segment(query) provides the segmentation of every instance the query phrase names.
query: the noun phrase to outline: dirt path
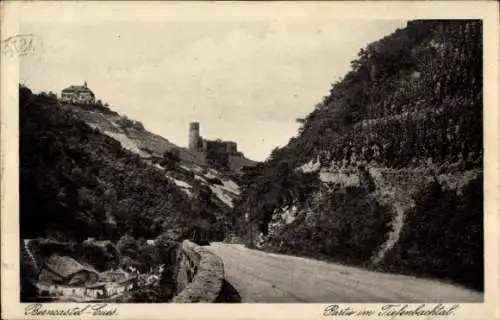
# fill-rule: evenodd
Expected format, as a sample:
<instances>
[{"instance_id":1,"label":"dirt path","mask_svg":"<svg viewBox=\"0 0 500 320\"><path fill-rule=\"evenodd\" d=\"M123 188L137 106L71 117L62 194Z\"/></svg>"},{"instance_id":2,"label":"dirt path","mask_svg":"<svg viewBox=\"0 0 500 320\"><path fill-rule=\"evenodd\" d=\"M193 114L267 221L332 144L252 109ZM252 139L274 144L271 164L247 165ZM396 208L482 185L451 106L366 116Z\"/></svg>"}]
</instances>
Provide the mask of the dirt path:
<instances>
[{"instance_id":1,"label":"dirt path","mask_svg":"<svg viewBox=\"0 0 500 320\"><path fill-rule=\"evenodd\" d=\"M226 279L238 292L243 302L353 302L371 302L375 303L392 302L482 302L483 295L474 291L443 283L406 276L381 273L311 259L267 253L248 249L241 245L217 243L212 243L208 248L224 261Z\"/></svg>"}]
</instances>

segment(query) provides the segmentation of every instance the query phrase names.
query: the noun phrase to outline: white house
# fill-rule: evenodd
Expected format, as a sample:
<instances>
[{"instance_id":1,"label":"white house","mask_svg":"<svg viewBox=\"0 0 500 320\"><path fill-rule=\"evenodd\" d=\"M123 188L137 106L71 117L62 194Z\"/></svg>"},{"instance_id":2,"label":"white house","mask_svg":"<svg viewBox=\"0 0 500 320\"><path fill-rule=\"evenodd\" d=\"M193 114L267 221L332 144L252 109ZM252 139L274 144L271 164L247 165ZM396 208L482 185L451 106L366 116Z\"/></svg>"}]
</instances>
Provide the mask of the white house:
<instances>
[{"instance_id":1,"label":"white house","mask_svg":"<svg viewBox=\"0 0 500 320\"><path fill-rule=\"evenodd\" d=\"M85 81L83 86L72 85L62 90L61 97L62 102L78 103L87 103L85 104L95 103L95 96L93 92L87 87L87 83Z\"/></svg>"}]
</instances>

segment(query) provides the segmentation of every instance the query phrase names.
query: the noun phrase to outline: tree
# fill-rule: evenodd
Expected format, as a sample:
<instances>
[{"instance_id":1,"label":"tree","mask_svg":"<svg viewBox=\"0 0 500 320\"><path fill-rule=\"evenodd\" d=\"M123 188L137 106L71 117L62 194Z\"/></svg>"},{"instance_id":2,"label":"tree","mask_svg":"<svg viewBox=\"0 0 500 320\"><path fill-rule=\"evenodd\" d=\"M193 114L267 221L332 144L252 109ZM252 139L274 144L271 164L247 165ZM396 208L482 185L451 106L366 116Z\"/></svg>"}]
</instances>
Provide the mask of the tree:
<instances>
[{"instance_id":1,"label":"tree","mask_svg":"<svg viewBox=\"0 0 500 320\"><path fill-rule=\"evenodd\" d=\"M144 131L144 125L139 121L135 121L134 126L137 129L142 131L143 129Z\"/></svg>"},{"instance_id":2,"label":"tree","mask_svg":"<svg viewBox=\"0 0 500 320\"><path fill-rule=\"evenodd\" d=\"M170 150L166 150L163 155L163 159L160 161L160 165L164 167L165 167L166 170L174 170L180 161L180 151L176 148Z\"/></svg>"},{"instance_id":3,"label":"tree","mask_svg":"<svg viewBox=\"0 0 500 320\"><path fill-rule=\"evenodd\" d=\"M121 255L128 256L132 258L135 258L138 254L138 247L136 242L133 237L127 234L124 234L120 239L117 244L117 248L119 251Z\"/></svg>"},{"instance_id":4,"label":"tree","mask_svg":"<svg viewBox=\"0 0 500 320\"><path fill-rule=\"evenodd\" d=\"M206 153L206 159L208 163L209 164L213 166L217 169L224 170L228 170L229 168L229 156L227 152L215 148L213 149L208 149Z\"/></svg>"},{"instance_id":5,"label":"tree","mask_svg":"<svg viewBox=\"0 0 500 320\"><path fill-rule=\"evenodd\" d=\"M269 160L272 160L277 159L278 156L281 150L279 147L275 147L275 149L274 147L270 154Z\"/></svg>"}]
</instances>

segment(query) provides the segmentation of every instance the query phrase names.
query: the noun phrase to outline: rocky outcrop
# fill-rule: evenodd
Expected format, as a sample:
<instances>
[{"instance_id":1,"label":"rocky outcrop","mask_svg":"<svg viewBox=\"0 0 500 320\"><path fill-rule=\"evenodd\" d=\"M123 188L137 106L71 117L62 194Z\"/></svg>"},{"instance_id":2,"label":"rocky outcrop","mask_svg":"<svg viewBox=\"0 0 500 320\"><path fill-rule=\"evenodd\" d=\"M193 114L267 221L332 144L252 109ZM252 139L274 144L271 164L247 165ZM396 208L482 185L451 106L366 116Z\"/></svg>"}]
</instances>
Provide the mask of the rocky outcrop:
<instances>
[{"instance_id":1,"label":"rocky outcrop","mask_svg":"<svg viewBox=\"0 0 500 320\"><path fill-rule=\"evenodd\" d=\"M224 267L221 259L217 256L208 250L195 244L189 240L185 240L182 244L179 253L179 266L177 278L177 288L178 294L173 298L172 302L177 303L195 303L193 302L208 303L215 302L219 296L223 288L224 280Z\"/></svg>"}]
</instances>

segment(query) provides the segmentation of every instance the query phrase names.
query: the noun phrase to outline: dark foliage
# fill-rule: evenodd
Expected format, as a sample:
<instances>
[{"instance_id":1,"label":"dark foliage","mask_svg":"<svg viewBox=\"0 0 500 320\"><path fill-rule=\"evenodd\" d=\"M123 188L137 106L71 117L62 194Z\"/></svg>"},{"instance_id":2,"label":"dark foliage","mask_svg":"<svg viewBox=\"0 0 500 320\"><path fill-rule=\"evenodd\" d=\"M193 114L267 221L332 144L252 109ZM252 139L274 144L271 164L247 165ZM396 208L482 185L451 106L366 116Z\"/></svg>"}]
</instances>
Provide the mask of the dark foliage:
<instances>
[{"instance_id":1,"label":"dark foliage","mask_svg":"<svg viewBox=\"0 0 500 320\"><path fill-rule=\"evenodd\" d=\"M125 296L122 302L164 302L169 301L174 297L177 292L177 284L176 279L179 266L177 261L179 246L179 242L175 241L167 234L162 234L156 240L154 245L149 244L143 239L136 240L126 235L119 241L117 245L120 251L122 259L122 267L126 268L131 267L137 268L142 273L147 273L163 264L163 270L160 276L159 282L153 285L144 286Z\"/></svg>"},{"instance_id":2,"label":"dark foliage","mask_svg":"<svg viewBox=\"0 0 500 320\"><path fill-rule=\"evenodd\" d=\"M269 167L267 172L262 165L247 169L241 180L241 187L243 194L242 198L237 204L233 213L235 223L240 217L245 220L240 222L240 234L244 235L247 239L249 244L252 246L256 236L259 232L268 233L267 226L275 209L293 202L305 203L311 194L316 191L319 185L317 174L309 174L296 171L291 168L289 163L283 160L278 167ZM252 227L248 228L249 223Z\"/></svg>"},{"instance_id":3,"label":"dark foliage","mask_svg":"<svg viewBox=\"0 0 500 320\"><path fill-rule=\"evenodd\" d=\"M286 146L274 149L269 159L253 168L246 168L242 181L242 198L236 207L232 220L248 245L252 247L261 231L265 236L274 211L294 202L302 211L292 224L282 227L281 233L267 237L268 249L304 255L329 258L350 263L369 265L371 256L387 236L387 223L392 217L391 209L379 204L374 193L377 186L366 167L377 167L408 170L409 175L414 168L425 168L437 174L460 173L471 169L482 173L483 152L482 123L483 107L482 84L482 25L480 20L420 20L409 22L407 26L361 49L345 77L332 85L330 92L306 118L297 120L301 125L298 136L291 138ZM483 271L482 188L480 182L475 182L458 194L453 190L442 190L435 185L419 196L416 207L409 212L401 240L380 267L386 269L448 279L478 289L482 288ZM362 181L362 188L339 189L327 196L316 197L320 184L315 174L304 174L293 170L312 159L318 159L323 167L341 168L356 172ZM308 212L314 213L308 220L304 216Z\"/></svg>"},{"instance_id":4,"label":"dark foliage","mask_svg":"<svg viewBox=\"0 0 500 320\"><path fill-rule=\"evenodd\" d=\"M140 121L136 121L132 120L125 116L124 116L122 117L121 117L116 121L119 126L124 129L130 129L132 128L140 131L144 131L144 127L142 123Z\"/></svg>"},{"instance_id":5,"label":"dark foliage","mask_svg":"<svg viewBox=\"0 0 500 320\"><path fill-rule=\"evenodd\" d=\"M370 196L365 188L352 188L347 192L343 190L339 190L321 200L312 211L315 215L308 224L299 220L290 225L280 234L270 239L270 245L277 248L279 252L310 256L338 261L345 263L363 265L369 261L373 253L382 243L385 239L391 217L390 210L379 204Z\"/></svg>"},{"instance_id":6,"label":"dark foliage","mask_svg":"<svg viewBox=\"0 0 500 320\"><path fill-rule=\"evenodd\" d=\"M166 150L163 155L163 159L161 160L159 164L165 168L167 170L175 170L180 161L180 152L177 148L172 150Z\"/></svg>"},{"instance_id":7,"label":"dark foliage","mask_svg":"<svg viewBox=\"0 0 500 320\"><path fill-rule=\"evenodd\" d=\"M229 155L225 150L221 150L213 148L211 148L206 150L206 155L205 155L207 163L211 166L215 168L224 172L229 171Z\"/></svg>"},{"instance_id":8,"label":"dark foliage","mask_svg":"<svg viewBox=\"0 0 500 320\"><path fill-rule=\"evenodd\" d=\"M93 104L83 103L74 103L76 102L70 103L65 103L65 106L70 107L74 105L75 105L85 110L90 111L95 111L99 112L103 114L114 115L119 115L118 113L110 109L108 104L106 103L103 104L102 101L98 100L97 102ZM41 95L45 95L42 91ZM53 96L54 99L57 96Z\"/></svg>"},{"instance_id":9,"label":"dark foliage","mask_svg":"<svg viewBox=\"0 0 500 320\"><path fill-rule=\"evenodd\" d=\"M49 237L62 240L73 240L82 241L89 237L118 240L126 231L135 238L153 238L166 230L183 230L189 228L191 222L192 204L180 190L164 176L164 172L142 162L138 156L122 148L116 140L101 134L76 118L75 114L60 105L56 99L47 95L33 95L28 88L20 87L20 221L22 238Z\"/></svg>"},{"instance_id":10,"label":"dark foliage","mask_svg":"<svg viewBox=\"0 0 500 320\"><path fill-rule=\"evenodd\" d=\"M334 161L339 165L352 166L365 162L372 162L389 167L401 168L414 165L427 165L430 161L442 171L482 167L482 26L480 21L467 21L441 20L437 21L411 21L408 26L362 49L352 64L352 70L340 81L333 85L329 95L302 121L301 134L296 138L292 138L286 147L273 151L273 159L293 159L299 164L318 155L323 162Z\"/></svg>"},{"instance_id":11,"label":"dark foliage","mask_svg":"<svg viewBox=\"0 0 500 320\"><path fill-rule=\"evenodd\" d=\"M439 184L435 183L416 197L416 207L408 213L399 245L391 251L380 268L392 271L410 273L456 281L478 290L484 290L483 221L483 179L480 178L469 184L463 191L463 195L457 195L455 191L443 190Z\"/></svg>"},{"instance_id":12,"label":"dark foliage","mask_svg":"<svg viewBox=\"0 0 500 320\"><path fill-rule=\"evenodd\" d=\"M111 269L116 269L119 265L121 256L114 244L110 242L106 245L102 246L88 241L84 241L78 248L75 255L78 259L77 260L86 262L87 264L91 265L100 272Z\"/></svg>"}]
</instances>

